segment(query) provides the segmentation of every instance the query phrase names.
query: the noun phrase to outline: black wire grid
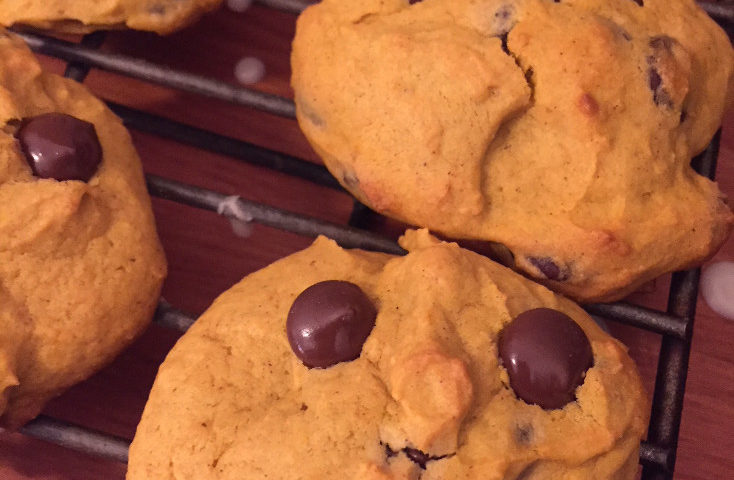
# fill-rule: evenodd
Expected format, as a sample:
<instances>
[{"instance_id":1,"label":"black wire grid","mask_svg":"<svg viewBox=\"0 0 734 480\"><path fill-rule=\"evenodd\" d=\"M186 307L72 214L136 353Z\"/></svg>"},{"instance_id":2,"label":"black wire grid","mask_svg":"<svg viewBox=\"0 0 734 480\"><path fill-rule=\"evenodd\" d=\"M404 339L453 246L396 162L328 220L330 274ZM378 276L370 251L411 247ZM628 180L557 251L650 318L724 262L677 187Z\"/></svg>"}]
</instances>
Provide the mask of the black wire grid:
<instances>
[{"instance_id":1,"label":"black wire grid","mask_svg":"<svg viewBox=\"0 0 734 480\"><path fill-rule=\"evenodd\" d=\"M670 480L673 476L696 306L700 269L673 273L666 313L623 303L585 305L589 313L660 334L662 338L647 442L641 443L640 462L643 466L642 480ZM29 32L17 32L35 52L67 61L66 76L82 82L92 67L256 109L287 118L295 118L295 109L291 100L224 83L213 79L178 71L140 59L96 50L104 42L104 31L87 35L77 44ZM342 189L324 167L287 155L242 141L117 104L108 102L111 109L131 128L268 168L336 189ZM222 213L229 218L251 221L306 236L327 235L344 247L365 249L397 254L406 253L393 240L356 227L364 223L365 216L377 215L356 201L349 225L335 224L254 202L237 198L231 208ZM82 452L126 463L130 441L44 416L40 416L21 429L24 434ZM154 196L215 212L227 195L153 175L146 175L149 192ZM192 325L195 319L160 300L155 319L158 324L184 332ZM706 150L691 162L700 174L714 179L720 139L719 131ZM734 23L734 1L703 4L706 10L726 28ZM297 14L311 3L304 0L257 0L262 5Z\"/></svg>"}]
</instances>

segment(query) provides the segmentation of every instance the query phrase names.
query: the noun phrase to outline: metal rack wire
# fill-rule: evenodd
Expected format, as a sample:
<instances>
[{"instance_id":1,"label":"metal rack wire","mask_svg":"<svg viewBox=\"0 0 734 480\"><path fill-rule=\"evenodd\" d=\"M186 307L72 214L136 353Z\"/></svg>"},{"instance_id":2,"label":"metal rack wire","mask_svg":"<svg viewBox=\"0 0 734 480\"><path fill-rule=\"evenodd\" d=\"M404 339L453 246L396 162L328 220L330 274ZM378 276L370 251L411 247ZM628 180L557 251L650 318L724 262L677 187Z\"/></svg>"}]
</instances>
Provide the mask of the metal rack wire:
<instances>
[{"instance_id":1,"label":"metal rack wire","mask_svg":"<svg viewBox=\"0 0 734 480\"><path fill-rule=\"evenodd\" d=\"M673 274L666 313L623 303L585 305L586 310L590 313L662 335L648 439L641 445L640 462L643 466L642 480L671 479L673 475L692 336L700 271L697 269ZM34 33L18 32L35 52L55 57L68 62L65 75L83 82L91 67L256 109L287 118L295 118L294 104L288 99L227 84L213 79L175 70L139 59L117 54L97 51L106 37L103 32L87 35L77 44ZM114 103L107 104L131 128L281 172L335 189L342 189L324 167L255 145ZM362 224L365 215L376 215L357 202L348 225L331 223L239 198L235 200L237 212L244 212L252 221L305 236L327 235L343 246L401 254L405 252L392 240L354 226ZM92 430L41 415L22 429L22 433L75 450L122 462L127 462L129 440ZM226 196L221 193L147 174L148 189L152 195L202 209L216 211ZM157 324L185 332L196 320L161 300L155 315ZM719 131L708 148L691 163L700 174L714 178L720 135ZM704 6L713 17L725 25L734 20L734 2L726 1ZM297 14L312 2L302 0L257 0L263 5ZM223 215L238 218L231 210Z\"/></svg>"}]
</instances>

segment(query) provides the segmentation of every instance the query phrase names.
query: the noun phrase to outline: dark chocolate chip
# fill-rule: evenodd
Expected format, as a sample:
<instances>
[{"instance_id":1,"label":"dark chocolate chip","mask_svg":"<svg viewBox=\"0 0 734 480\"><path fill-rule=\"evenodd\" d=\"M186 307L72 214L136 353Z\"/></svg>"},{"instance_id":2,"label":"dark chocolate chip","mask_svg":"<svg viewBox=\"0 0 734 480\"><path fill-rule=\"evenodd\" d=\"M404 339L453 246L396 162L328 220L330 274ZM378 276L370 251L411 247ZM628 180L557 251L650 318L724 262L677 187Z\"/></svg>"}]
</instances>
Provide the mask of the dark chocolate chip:
<instances>
[{"instance_id":1,"label":"dark chocolate chip","mask_svg":"<svg viewBox=\"0 0 734 480\"><path fill-rule=\"evenodd\" d=\"M384 446L385 451L385 455L387 459L397 456L401 452L403 452L409 460L418 465L422 470L426 470L426 464L431 461L441 460L445 458L452 457L455 453L437 456L433 456L418 449L410 447L405 447L400 450L393 450L390 445L381 441L380 444Z\"/></svg>"},{"instance_id":2,"label":"dark chocolate chip","mask_svg":"<svg viewBox=\"0 0 734 480\"><path fill-rule=\"evenodd\" d=\"M682 123L686 120L687 116L687 111L685 110L681 110L680 119L680 123Z\"/></svg>"},{"instance_id":3,"label":"dark chocolate chip","mask_svg":"<svg viewBox=\"0 0 734 480\"><path fill-rule=\"evenodd\" d=\"M530 404L536 404L545 409L554 409L561 408L568 403L574 401L576 388L582 384L586 371L593 365L593 356L590 343L583 330L570 318L561 312L546 308L540 308L523 312L501 331L499 341L499 355L509 375L511 386L519 398Z\"/></svg>"},{"instance_id":4,"label":"dark chocolate chip","mask_svg":"<svg viewBox=\"0 0 734 480\"><path fill-rule=\"evenodd\" d=\"M504 33L499 36L499 37L501 41L501 47L503 51L505 54L510 55L510 53L507 42L508 37L508 33Z\"/></svg>"},{"instance_id":5,"label":"dark chocolate chip","mask_svg":"<svg viewBox=\"0 0 734 480\"><path fill-rule=\"evenodd\" d=\"M662 79L656 69L651 68L648 75L649 77L649 88L655 93L662 84Z\"/></svg>"},{"instance_id":6,"label":"dark chocolate chip","mask_svg":"<svg viewBox=\"0 0 734 480\"><path fill-rule=\"evenodd\" d=\"M385 447L385 452L386 458L391 458L397 456L399 452L397 451L392 450L390 446L387 444L380 443Z\"/></svg>"},{"instance_id":7,"label":"dark chocolate chip","mask_svg":"<svg viewBox=\"0 0 734 480\"><path fill-rule=\"evenodd\" d=\"M531 67L524 71L524 75L526 80L531 87L534 83L533 76L534 78L534 71L532 67Z\"/></svg>"},{"instance_id":8,"label":"dark chocolate chip","mask_svg":"<svg viewBox=\"0 0 734 480\"><path fill-rule=\"evenodd\" d=\"M506 44L506 36L514 26L516 22L515 13L515 5L507 3L499 7L495 12L491 22L491 30L492 34L500 37L504 36L504 41Z\"/></svg>"},{"instance_id":9,"label":"dark chocolate chip","mask_svg":"<svg viewBox=\"0 0 734 480\"><path fill-rule=\"evenodd\" d=\"M662 78L654 66L651 66L648 71L648 77L649 87L653 94L653 101L658 106L663 106L669 108L673 108L673 102L668 92L662 85ZM647 63L650 63L649 58Z\"/></svg>"},{"instance_id":10,"label":"dark chocolate chip","mask_svg":"<svg viewBox=\"0 0 734 480\"><path fill-rule=\"evenodd\" d=\"M653 49L658 50L668 50L668 51L672 50L674 39L668 36L661 35L663 36L658 36L650 38L649 44Z\"/></svg>"},{"instance_id":11,"label":"dark chocolate chip","mask_svg":"<svg viewBox=\"0 0 734 480\"><path fill-rule=\"evenodd\" d=\"M532 425L528 424L521 425L517 425L515 431L515 439L518 444L524 446L528 445L532 442L533 436L533 429Z\"/></svg>"},{"instance_id":12,"label":"dark chocolate chip","mask_svg":"<svg viewBox=\"0 0 734 480\"><path fill-rule=\"evenodd\" d=\"M65 114L57 113L49 113L24 120L16 134L25 157L34 174L41 178L52 178L59 181L72 180L88 181L96 172L102 157L102 150L93 124Z\"/></svg>"},{"instance_id":13,"label":"dark chocolate chip","mask_svg":"<svg viewBox=\"0 0 734 480\"><path fill-rule=\"evenodd\" d=\"M655 91L653 95L653 100L655 104L659 106L663 106L669 108L673 108L673 102L669 94L666 90L661 88Z\"/></svg>"},{"instance_id":14,"label":"dark chocolate chip","mask_svg":"<svg viewBox=\"0 0 734 480\"><path fill-rule=\"evenodd\" d=\"M643 5L644 7L644 1L642 0L633 0L636 4L642 7Z\"/></svg>"},{"instance_id":15,"label":"dark chocolate chip","mask_svg":"<svg viewBox=\"0 0 734 480\"><path fill-rule=\"evenodd\" d=\"M671 55L674 39L667 36L657 36L650 39L649 44L653 50L653 54L648 56L646 60L649 66L648 73L648 82L650 90L653 92L653 100L656 105L670 108L674 108L674 103L670 94L666 89L661 75L657 67L658 59L663 55Z\"/></svg>"},{"instance_id":16,"label":"dark chocolate chip","mask_svg":"<svg viewBox=\"0 0 734 480\"><path fill-rule=\"evenodd\" d=\"M407 447L403 449L403 450L408 458L413 462L419 465L421 469L425 470L426 464L431 458L429 455L417 449Z\"/></svg>"},{"instance_id":17,"label":"dark chocolate chip","mask_svg":"<svg viewBox=\"0 0 734 480\"><path fill-rule=\"evenodd\" d=\"M294 301L288 314L286 325L287 334L290 345L297 357L308 367L326 368L341 362L354 360L359 357L363 345L375 324L377 312L374 305L357 285L344 281L331 280L314 284L302 292Z\"/></svg>"},{"instance_id":18,"label":"dark chocolate chip","mask_svg":"<svg viewBox=\"0 0 734 480\"><path fill-rule=\"evenodd\" d=\"M348 187L352 188L356 188L359 187L360 181L359 183L359 178L352 172L344 172L342 175L342 179L344 184Z\"/></svg>"},{"instance_id":19,"label":"dark chocolate chip","mask_svg":"<svg viewBox=\"0 0 734 480\"><path fill-rule=\"evenodd\" d=\"M568 272L562 270L550 257L528 257L528 261L534 266L539 269L546 278L550 280L563 281L568 279Z\"/></svg>"},{"instance_id":20,"label":"dark chocolate chip","mask_svg":"<svg viewBox=\"0 0 734 480\"><path fill-rule=\"evenodd\" d=\"M517 476L515 480L529 480L535 471L538 464L536 463L532 463L522 470L522 472Z\"/></svg>"},{"instance_id":21,"label":"dark chocolate chip","mask_svg":"<svg viewBox=\"0 0 734 480\"><path fill-rule=\"evenodd\" d=\"M148 12L153 15L161 16L166 14L166 6L162 4L153 4L148 8Z\"/></svg>"}]
</instances>

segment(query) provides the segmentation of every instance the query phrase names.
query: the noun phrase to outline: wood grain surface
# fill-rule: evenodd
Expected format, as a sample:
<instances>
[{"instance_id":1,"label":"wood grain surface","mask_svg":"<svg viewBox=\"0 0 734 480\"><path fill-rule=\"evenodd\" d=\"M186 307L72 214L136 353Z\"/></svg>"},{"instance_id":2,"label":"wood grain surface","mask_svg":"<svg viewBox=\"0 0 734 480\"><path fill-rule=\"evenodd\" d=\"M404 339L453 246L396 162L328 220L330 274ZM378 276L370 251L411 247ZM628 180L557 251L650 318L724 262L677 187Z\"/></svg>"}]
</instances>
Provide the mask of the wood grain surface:
<instances>
[{"instance_id":1,"label":"wood grain surface","mask_svg":"<svg viewBox=\"0 0 734 480\"><path fill-rule=\"evenodd\" d=\"M309 244L311 239L257 225L249 238L236 237L225 219L212 213L154 198L154 206L159 231L171 269L162 295L175 307L198 315L218 295L245 275ZM241 57L254 56L263 60L268 73L255 89L292 98L289 82L289 51L296 17L255 5L242 14L222 9L188 29L168 37L136 32L110 32L102 48L146 59L161 64L235 83L234 66ZM678 452L676 480L734 479L734 323L715 315L701 299L698 310ZM148 172L342 224L348 221L353 201L346 194L249 164L132 130L132 137ZM93 70L85 84L102 98L317 162L294 121L104 72ZM158 367L179 334L153 325L138 341L107 368L50 403L45 414L131 439ZM43 479L124 479L125 465L96 458L21 435L0 433L0 480ZM612 324L613 333L628 345L652 393L660 338L656 334ZM734 198L734 114L726 118L717 178L723 191ZM666 303L668 279L663 277L632 296L631 301L662 309ZM713 260L734 260L734 240L730 240ZM41 58L47 70L62 72L64 65L58 60Z\"/></svg>"}]
</instances>

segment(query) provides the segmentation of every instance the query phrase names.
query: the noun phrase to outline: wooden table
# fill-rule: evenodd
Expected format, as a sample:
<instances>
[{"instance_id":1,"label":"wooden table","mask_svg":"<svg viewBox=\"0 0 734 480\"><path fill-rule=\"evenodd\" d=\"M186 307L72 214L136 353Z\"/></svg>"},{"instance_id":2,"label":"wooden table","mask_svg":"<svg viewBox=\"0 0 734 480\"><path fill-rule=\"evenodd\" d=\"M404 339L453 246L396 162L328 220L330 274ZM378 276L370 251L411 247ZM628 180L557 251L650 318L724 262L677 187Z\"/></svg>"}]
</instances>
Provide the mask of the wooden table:
<instances>
[{"instance_id":1,"label":"wooden table","mask_svg":"<svg viewBox=\"0 0 734 480\"><path fill-rule=\"evenodd\" d=\"M166 300L178 308L198 315L217 295L245 275L309 244L311 239L257 225L249 239L234 236L227 221L215 214L154 198L158 228L171 268L163 293ZM108 35L103 48L234 83L233 65L243 56L257 56L267 65L267 77L256 86L259 90L289 97L289 49L294 30L294 16L255 5L242 15L223 9L183 32L164 38L140 32L116 32ZM677 480L734 479L734 323L718 317L700 300L698 311L678 453ZM133 130L132 135L148 172L342 224L347 223L353 200L344 193ZM100 97L313 161L319 162L293 121L93 69L85 83ZM45 414L131 439L158 367L179 334L153 325L137 342L106 369L49 404ZM125 465L64 449L20 434L0 434L0 480L37 479L124 479ZM656 334L612 324L613 333L629 346L651 391L660 339ZM722 190L734 198L734 135L730 134L734 115L727 116L717 176ZM660 308L665 306L668 279L663 278L633 296L633 301ZM734 259L734 240L730 240L713 260ZM57 60L42 58L47 69L62 73L64 64Z\"/></svg>"}]
</instances>

